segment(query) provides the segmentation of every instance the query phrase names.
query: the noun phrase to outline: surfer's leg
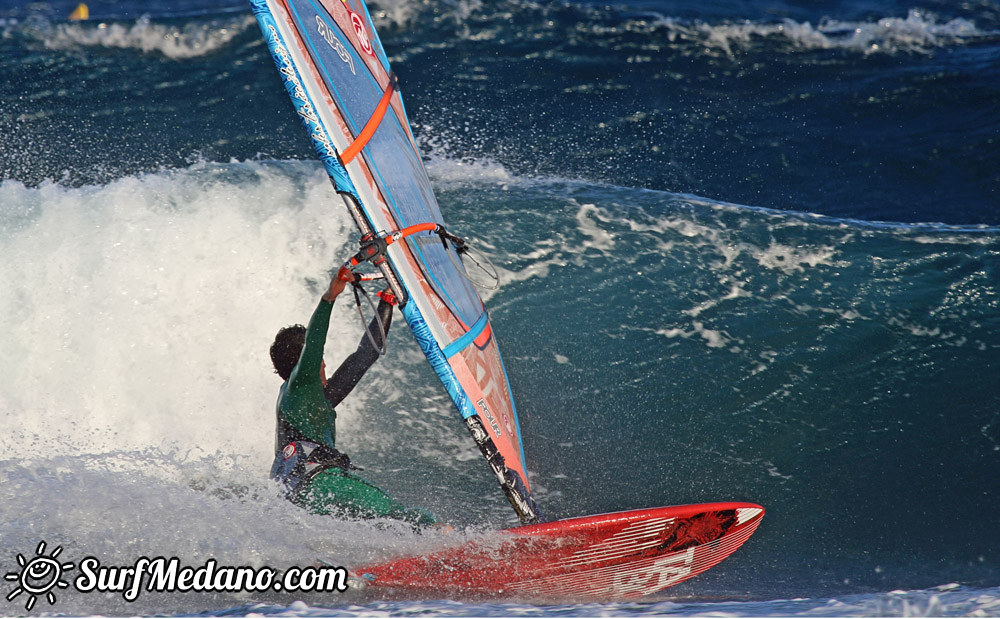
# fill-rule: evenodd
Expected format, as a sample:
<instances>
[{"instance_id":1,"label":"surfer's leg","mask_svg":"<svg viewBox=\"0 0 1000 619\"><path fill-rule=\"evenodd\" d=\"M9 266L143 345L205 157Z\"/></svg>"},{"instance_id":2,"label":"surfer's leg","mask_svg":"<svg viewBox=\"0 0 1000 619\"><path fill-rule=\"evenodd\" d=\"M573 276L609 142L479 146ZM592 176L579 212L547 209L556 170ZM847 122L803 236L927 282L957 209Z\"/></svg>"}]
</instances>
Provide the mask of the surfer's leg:
<instances>
[{"instance_id":1,"label":"surfer's leg","mask_svg":"<svg viewBox=\"0 0 1000 619\"><path fill-rule=\"evenodd\" d=\"M382 337L377 320L373 317L368 329L375 339L377 346L373 346L367 334L363 335L358 347L338 368L329 379L324 390L327 399L334 408L349 394L379 357L379 350L382 346ZM378 311L387 335L391 323L392 315L392 305L384 301L379 301Z\"/></svg>"},{"instance_id":2,"label":"surfer's leg","mask_svg":"<svg viewBox=\"0 0 1000 619\"><path fill-rule=\"evenodd\" d=\"M344 514L355 517L366 518L390 518L404 521L419 526L434 525L438 521L426 510L408 507L391 497L381 489L357 476L339 469L328 469L314 477L304 489L294 499L295 503L316 514Z\"/></svg>"}]
</instances>

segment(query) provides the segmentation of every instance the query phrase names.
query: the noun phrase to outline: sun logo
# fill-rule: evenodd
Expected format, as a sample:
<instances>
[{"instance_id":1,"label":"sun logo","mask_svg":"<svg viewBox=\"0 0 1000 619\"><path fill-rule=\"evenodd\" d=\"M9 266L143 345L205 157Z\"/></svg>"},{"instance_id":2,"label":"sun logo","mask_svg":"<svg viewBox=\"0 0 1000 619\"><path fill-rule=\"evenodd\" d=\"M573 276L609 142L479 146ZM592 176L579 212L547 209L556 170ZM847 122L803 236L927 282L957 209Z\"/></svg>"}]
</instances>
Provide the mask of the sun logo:
<instances>
[{"instance_id":1,"label":"sun logo","mask_svg":"<svg viewBox=\"0 0 1000 619\"><path fill-rule=\"evenodd\" d=\"M4 578L8 581L17 581L17 586L7 595L6 600L12 600L22 593L28 593L25 610L30 611L34 606L38 596L45 595L50 605L56 603L56 597L52 590L56 587L67 588L69 584L61 579L63 572L73 569L74 563L60 563L55 559L63 551L61 546L55 548L49 556L45 555L46 542L42 541L37 547L36 556L27 561L22 554L17 554L17 561L21 568L21 572L8 572Z\"/></svg>"}]
</instances>

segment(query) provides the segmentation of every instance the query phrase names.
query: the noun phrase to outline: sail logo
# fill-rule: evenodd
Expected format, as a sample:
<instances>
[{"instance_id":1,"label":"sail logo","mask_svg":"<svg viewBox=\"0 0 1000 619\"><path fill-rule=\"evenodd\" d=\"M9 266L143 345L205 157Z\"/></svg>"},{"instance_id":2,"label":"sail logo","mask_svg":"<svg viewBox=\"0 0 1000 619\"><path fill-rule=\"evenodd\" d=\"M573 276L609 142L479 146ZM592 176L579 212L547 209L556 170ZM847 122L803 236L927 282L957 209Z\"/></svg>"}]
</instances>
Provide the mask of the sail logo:
<instances>
[{"instance_id":1,"label":"sail logo","mask_svg":"<svg viewBox=\"0 0 1000 619\"><path fill-rule=\"evenodd\" d=\"M347 49L339 39L332 31L328 24L317 14L315 20L318 34L331 46L344 63L348 64L351 70L352 74L356 75L356 71L353 59Z\"/></svg>"},{"instance_id":2,"label":"sail logo","mask_svg":"<svg viewBox=\"0 0 1000 619\"><path fill-rule=\"evenodd\" d=\"M282 77L286 88L290 95L297 112L306 125L314 141L322 147L327 156L333 158L337 157L337 151L324 130L309 98L293 67L289 51L285 47L273 25L268 25L269 32L272 37L269 41L275 58L278 63L279 73Z\"/></svg>"},{"instance_id":3,"label":"sail logo","mask_svg":"<svg viewBox=\"0 0 1000 619\"><path fill-rule=\"evenodd\" d=\"M481 410L481 411L493 430L497 437L503 436L500 428L494 416L488 407L484 399L479 399L476 404Z\"/></svg>"},{"instance_id":4,"label":"sail logo","mask_svg":"<svg viewBox=\"0 0 1000 619\"><path fill-rule=\"evenodd\" d=\"M352 23L362 49L369 55L374 56L374 52L371 43L371 41L366 29L364 19L358 14L352 11L349 11Z\"/></svg>"},{"instance_id":5,"label":"sail logo","mask_svg":"<svg viewBox=\"0 0 1000 619\"><path fill-rule=\"evenodd\" d=\"M514 433L513 427L511 421L511 419L506 409L501 408L501 414L503 418L504 424L510 434L513 435Z\"/></svg>"}]
</instances>

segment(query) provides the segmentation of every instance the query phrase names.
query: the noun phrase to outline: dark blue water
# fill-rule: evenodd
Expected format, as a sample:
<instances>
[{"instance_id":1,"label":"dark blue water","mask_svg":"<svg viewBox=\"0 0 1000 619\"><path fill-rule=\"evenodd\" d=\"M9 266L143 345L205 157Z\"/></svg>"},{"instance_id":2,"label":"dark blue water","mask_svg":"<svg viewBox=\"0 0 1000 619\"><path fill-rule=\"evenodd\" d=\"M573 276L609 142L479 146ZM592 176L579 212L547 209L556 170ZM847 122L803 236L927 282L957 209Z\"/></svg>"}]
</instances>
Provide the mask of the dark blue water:
<instances>
[{"instance_id":1,"label":"dark blue water","mask_svg":"<svg viewBox=\"0 0 1000 619\"><path fill-rule=\"evenodd\" d=\"M383 31L405 83L409 108L429 141L447 134L442 150L455 157L492 158L519 175L552 174L635 187L690 193L735 203L874 220L996 225L998 197L997 120L1000 99L996 49L1000 20L995 4L833 2L810 8L778 3L665 3L654 2L609 8L597 3L502 3L389 7ZM308 152L280 92L268 87L264 53L239 3L183 3L169 9L138 2L91 6L95 17L118 18L125 35L100 39L87 29L32 22L25 9L7 11L23 20L7 38L4 133L21 132L39 137L34 144L4 149L2 175L31 182L68 175L74 183L182 163L194 151L212 159L305 156ZM40 102L22 89L25 79L53 88L43 104L58 116L26 119ZM43 13L53 20L68 4L51 3ZM112 154L103 149L111 135L120 147ZM58 48L59 63L38 49ZM181 37L179 51L161 39ZM142 15L157 23L127 22Z\"/></svg>"},{"instance_id":2,"label":"dark blue water","mask_svg":"<svg viewBox=\"0 0 1000 619\"><path fill-rule=\"evenodd\" d=\"M537 607L405 603L391 608L366 598L356 610L471 614L703 613L772 614L997 614L1000 553L1000 3L859 2L385 3L372 7L448 223L479 242L501 270L501 288L487 298L521 416L529 465L539 500L552 518L706 500L751 500L769 509L759 532L726 563L643 606ZM102 553L128 563L146 553L272 564L316 555L362 560L422 543L364 525L294 516L266 484L276 388L265 351L276 328L307 317L325 272L353 247L353 225L335 200L283 90L256 24L242 2L135 3L92 3L89 23L64 22L75 2L17 3L0 7L0 305L5 337L0 352L0 413L8 430L0 443L0 566L57 537L73 558ZM512 525L511 513L410 336L400 329L391 336L392 350L341 413L339 437L367 475L406 501L432 509L460 526ZM155 598L140 606L67 594L53 612L142 614L242 610L307 615L339 601ZM345 308L328 348L331 363L353 349L360 330Z\"/></svg>"}]
</instances>

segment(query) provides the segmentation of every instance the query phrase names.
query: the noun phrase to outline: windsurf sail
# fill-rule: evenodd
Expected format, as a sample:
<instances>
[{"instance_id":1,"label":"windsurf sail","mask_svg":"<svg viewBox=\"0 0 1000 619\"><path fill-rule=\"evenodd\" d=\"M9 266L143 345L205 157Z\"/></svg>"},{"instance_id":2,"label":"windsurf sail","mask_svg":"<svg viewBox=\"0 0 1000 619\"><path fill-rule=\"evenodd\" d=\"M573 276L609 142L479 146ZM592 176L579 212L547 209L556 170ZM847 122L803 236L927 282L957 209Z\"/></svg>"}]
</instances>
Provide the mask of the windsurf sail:
<instances>
[{"instance_id":1,"label":"windsurf sail","mask_svg":"<svg viewBox=\"0 0 1000 619\"><path fill-rule=\"evenodd\" d=\"M378 251L375 262L396 293L404 317L522 522L536 522L542 517L530 491L517 412L506 373L487 310L465 271L454 237L444 231L444 222L408 121L398 84L363 0L249 0L286 89L335 188L354 219L367 247Z\"/></svg>"}]
</instances>

